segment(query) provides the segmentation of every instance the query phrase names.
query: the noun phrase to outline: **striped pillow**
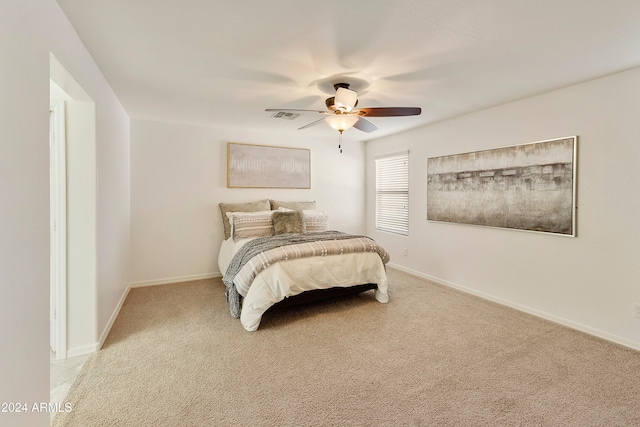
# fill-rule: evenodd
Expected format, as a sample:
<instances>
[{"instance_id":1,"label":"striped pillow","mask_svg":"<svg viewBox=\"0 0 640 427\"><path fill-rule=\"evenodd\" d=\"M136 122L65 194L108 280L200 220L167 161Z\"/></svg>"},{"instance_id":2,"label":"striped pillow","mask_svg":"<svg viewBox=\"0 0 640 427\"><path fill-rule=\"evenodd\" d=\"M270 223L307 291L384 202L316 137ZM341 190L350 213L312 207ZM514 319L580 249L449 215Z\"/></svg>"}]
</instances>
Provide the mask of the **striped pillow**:
<instances>
[{"instance_id":1,"label":"striped pillow","mask_svg":"<svg viewBox=\"0 0 640 427\"><path fill-rule=\"evenodd\" d=\"M328 216L325 211L317 210L302 210L303 215L305 224L306 232L317 232L326 231L328 228Z\"/></svg>"},{"instance_id":2,"label":"striped pillow","mask_svg":"<svg viewBox=\"0 0 640 427\"><path fill-rule=\"evenodd\" d=\"M269 236L274 235L272 216L274 211L262 211L258 212L233 212L227 213L231 226L231 234L235 242L242 239Z\"/></svg>"}]
</instances>

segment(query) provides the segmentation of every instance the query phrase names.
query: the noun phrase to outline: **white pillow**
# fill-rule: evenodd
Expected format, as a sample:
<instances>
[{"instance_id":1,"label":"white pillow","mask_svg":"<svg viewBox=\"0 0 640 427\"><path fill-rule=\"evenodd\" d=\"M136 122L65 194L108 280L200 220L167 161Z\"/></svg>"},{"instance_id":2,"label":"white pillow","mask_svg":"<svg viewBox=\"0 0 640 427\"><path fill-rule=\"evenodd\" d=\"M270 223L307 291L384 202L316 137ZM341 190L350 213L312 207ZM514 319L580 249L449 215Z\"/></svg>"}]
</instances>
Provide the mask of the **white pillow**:
<instances>
[{"instance_id":1,"label":"white pillow","mask_svg":"<svg viewBox=\"0 0 640 427\"><path fill-rule=\"evenodd\" d=\"M306 232L317 232L326 231L328 228L328 216L325 211L317 210L302 210L305 223Z\"/></svg>"}]
</instances>

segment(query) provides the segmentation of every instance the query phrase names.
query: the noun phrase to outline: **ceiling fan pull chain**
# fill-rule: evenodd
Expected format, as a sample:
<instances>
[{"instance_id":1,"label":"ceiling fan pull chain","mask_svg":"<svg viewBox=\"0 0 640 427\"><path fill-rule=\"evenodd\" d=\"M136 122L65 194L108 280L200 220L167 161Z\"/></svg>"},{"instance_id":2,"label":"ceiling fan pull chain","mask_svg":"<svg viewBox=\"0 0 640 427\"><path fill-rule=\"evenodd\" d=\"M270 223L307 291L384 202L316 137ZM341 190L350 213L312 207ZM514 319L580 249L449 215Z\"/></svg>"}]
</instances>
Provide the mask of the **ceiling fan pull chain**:
<instances>
[{"instance_id":1,"label":"ceiling fan pull chain","mask_svg":"<svg viewBox=\"0 0 640 427\"><path fill-rule=\"evenodd\" d=\"M342 147L341 149L342 141L342 131L340 131L339 136L339 145L338 147L341 154L342 152Z\"/></svg>"}]
</instances>

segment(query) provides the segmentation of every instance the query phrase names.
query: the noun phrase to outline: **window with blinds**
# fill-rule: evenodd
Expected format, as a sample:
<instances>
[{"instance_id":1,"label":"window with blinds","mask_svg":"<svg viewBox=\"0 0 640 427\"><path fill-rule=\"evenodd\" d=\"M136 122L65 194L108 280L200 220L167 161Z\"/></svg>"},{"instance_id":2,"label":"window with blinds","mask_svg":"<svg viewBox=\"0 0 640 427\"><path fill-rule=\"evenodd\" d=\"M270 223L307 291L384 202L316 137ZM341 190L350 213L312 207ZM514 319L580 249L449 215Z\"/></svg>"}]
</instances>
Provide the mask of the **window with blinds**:
<instances>
[{"instance_id":1,"label":"window with blinds","mask_svg":"<svg viewBox=\"0 0 640 427\"><path fill-rule=\"evenodd\" d=\"M376 174L376 229L403 235L408 235L408 226L409 212L408 208L409 198L409 188L408 161L409 151L378 158L375 160Z\"/></svg>"}]
</instances>

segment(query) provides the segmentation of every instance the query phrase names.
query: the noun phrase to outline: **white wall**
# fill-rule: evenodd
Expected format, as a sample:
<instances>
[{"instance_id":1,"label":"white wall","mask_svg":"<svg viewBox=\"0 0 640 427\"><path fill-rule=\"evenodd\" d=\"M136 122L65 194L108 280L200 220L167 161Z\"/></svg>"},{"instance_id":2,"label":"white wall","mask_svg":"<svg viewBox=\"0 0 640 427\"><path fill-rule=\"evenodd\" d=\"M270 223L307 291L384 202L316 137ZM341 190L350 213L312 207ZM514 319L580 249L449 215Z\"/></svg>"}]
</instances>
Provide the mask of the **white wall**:
<instances>
[{"instance_id":1,"label":"white wall","mask_svg":"<svg viewBox=\"0 0 640 427\"><path fill-rule=\"evenodd\" d=\"M131 120L131 159L132 281L136 284L188 279L219 274L217 263L218 250L223 238L222 220L218 203L249 202L263 199L315 201L319 209L328 210L330 228L356 233L364 233L364 145L360 143L346 143L342 154L337 150L338 134L329 139L308 139L301 133L280 135L138 120ZM307 148L311 149L311 189L298 190L286 189L247 189L227 188L227 142Z\"/></svg>"},{"instance_id":2,"label":"white wall","mask_svg":"<svg viewBox=\"0 0 640 427\"><path fill-rule=\"evenodd\" d=\"M82 352L77 349L83 349L97 342L96 329L97 310L96 273L97 269L96 232L96 171L95 106L94 102L70 100L65 102L66 163L67 169L67 320L67 349L69 358Z\"/></svg>"},{"instance_id":3,"label":"white wall","mask_svg":"<svg viewBox=\"0 0 640 427\"><path fill-rule=\"evenodd\" d=\"M391 251L392 263L421 275L565 324L626 345L640 349L640 319L632 318L632 302L640 302L640 196L640 180L637 175L640 165L640 68L528 99L489 109L367 143L367 232ZM426 158L527 143L572 135L579 135L577 172L578 196L577 238L551 235L426 221ZM410 237L402 237L375 231L375 207L374 156L404 149L410 149ZM408 248L408 256L402 256L402 248Z\"/></svg>"},{"instance_id":4,"label":"white wall","mask_svg":"<svg viewBox=\"0 0 640 427\"><path fill-rule=\"evenodd\" d=\"M129 119L84 46L54 0L3 0L0 4L0 176L3 184L0 188L0 222L2 229L0 243L0 376L0 402L26 402L30 404L49 401L49 155L48 141L49 127L49 72L50 53L54 54L96 103L97 197L97 318L97 330L93 330L91 338L95 343L128 285L129 267ZM0 412L0 424L8 426L49 426L49 413L8 414Z\"/></svg>"}]
</instances>

